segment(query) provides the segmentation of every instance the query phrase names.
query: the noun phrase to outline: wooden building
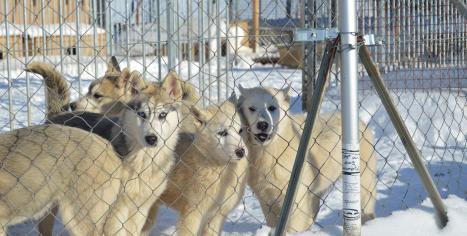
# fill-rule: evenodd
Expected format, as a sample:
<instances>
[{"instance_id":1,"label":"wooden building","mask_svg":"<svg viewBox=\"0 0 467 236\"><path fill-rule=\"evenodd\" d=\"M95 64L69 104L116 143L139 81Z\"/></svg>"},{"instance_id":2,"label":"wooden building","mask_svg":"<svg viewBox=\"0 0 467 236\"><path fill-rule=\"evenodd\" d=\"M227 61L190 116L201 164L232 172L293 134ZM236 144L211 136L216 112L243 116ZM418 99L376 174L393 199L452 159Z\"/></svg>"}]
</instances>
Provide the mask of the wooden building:
<instances>
[{"instance_id":1,"label":"wooden building","mask_svg":"<svg viewBox=\"0 0 467 236\"><path fill-rule=\"evenodd\" d=\"M0 4L0 15L6 15L7 23L4 22L4 16L0 25L0 59L5 57L8 50L11 56L16 57L33 56L38 54L53 55L69 55L80 54L80 56L102 56L106 54L106 34L105 30L97 26L92 25L92 15L90 5L93 0L83 0L79 1L71 0L4 0L6 3L6 9L4 4ZM10 47L7 51L7 37L10 42ZM100 2L104 0L96 0Z\"/></svg>"}]
</instances>

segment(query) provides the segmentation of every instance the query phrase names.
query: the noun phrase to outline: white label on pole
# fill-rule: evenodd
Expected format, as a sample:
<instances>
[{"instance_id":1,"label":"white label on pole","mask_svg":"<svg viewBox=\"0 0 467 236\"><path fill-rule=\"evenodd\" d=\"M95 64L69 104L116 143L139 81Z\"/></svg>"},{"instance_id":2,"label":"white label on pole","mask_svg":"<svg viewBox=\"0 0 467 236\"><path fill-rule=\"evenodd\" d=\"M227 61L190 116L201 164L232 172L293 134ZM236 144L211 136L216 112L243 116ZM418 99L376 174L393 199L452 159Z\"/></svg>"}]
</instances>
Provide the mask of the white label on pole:
<instances>
[{"instance_id":1,"label":"white label on pole","mask_svg":"<svg viewBox=\"0 0 467 236\"><path fill-rule=\"evenodd\" d=\"M343 201L344 199L343 206L344 228L348 232L355 231L359 231L361 223L360 217L361 219L360 211L361 213L360 198L360 160L359 145L344 145L342 151L343 154L342 159L343 165L342 169L343 177Z\"/></svg>"}]
</instances>

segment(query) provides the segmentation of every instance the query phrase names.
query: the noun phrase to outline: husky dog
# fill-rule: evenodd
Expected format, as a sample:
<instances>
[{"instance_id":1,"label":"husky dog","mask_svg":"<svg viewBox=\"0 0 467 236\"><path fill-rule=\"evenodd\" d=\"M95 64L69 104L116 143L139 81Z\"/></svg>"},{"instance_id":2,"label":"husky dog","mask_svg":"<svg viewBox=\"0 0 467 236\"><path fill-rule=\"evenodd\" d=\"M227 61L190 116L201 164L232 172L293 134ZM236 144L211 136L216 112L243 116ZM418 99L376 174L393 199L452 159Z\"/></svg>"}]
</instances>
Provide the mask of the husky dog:
<instances>
[{"instance_id":1,"label":"husky dog","mask_svg":"<svg viewBox=\"0 0 467 236\"><path fill-rule=\"evenodd\" d=\"M166 188L169 173L170 173L175 162L173 152L177 143L180 125L179 124L183 116L180 111L182 95L182 91L181 82L173 71L167 75L158 92L149 98L149 102L150 106L145 106L145 102L140 104L147 110L146 115L141 113L143 119L149 121L150 126L144 128L156 129L156 135L152 137L146 137L145 141L156 144L150 148L144 148L134 154L127 156L123 161L122 189L118 198L112 207L104 227L104 235L138 235L141 231L148 215L150 207L153 205ZM140 108L137 104L135 108Z\"/></svg>"},{"instance_id":2,"label":"husky dog","mask_svg":"<svg viewBox=\"0 0 467 236\"><path fill-rule=\"evenodd\" d=\"M107 109L111 107L114 102L119 101L127 102L139 94L145 92L142 90L152 89L151 84L145 83L140 73L136 71L131 71L127 68L121 70L116 58L112 56L108 64L107 70L104 76L93 81L90 85L87 94L74 102L69 103L70 98L69 89L66 81L63 76L50 65L42 62L33 62L28 65L25 71L31 72L39 74L44 78L48 91L46 99L48 106L47 116L51 117L63 111L68 106L72 110L86 111L100 113L105 113Z\"/></svg>"},{"instance_id":3,"label":"husky dog","mask_svg":"<svg viewBox=\"0 0 467 236\"><path fill-rule=\"evenodd\" d=\"M79 128L93 132L108 140L113 144L114 148L122 157L127 156L133 146L128 144L129 139L121 132L110 132L112 127L120 128L115 125L116 119L110 117L115 109L111 109L117 101L124 101L139 96L139 94L153 94L159 92L159 88L162 84L150 83L144 83L140 74L136 71L130 72L126 67L122 72L116 60L113 56L108 64L108 66L106 74L92 83L89 87L88 94L70 105L74 112L62 114L54 117L53 116L63 111L68 104L62 101L69 101L69 96L67 84L63 76L52 67L44 63L36 62L29 64L26 70L32 72L40 74L45 80L48 91L52 91L46 100L48 104L56 104L48 106L47 115L51 123L58 123ZM183 91L182 102L186 105L181 108L186 108L199 101L199 97L194 87L188 82L183 81L173 72L169 72L170 77L175 77L182 88ZM40 222L38 226L40 233L44 236L52 235L52 231L57 208L54 208L51 213ZM92 113L93 111L107 114L108 116ZM190 113L186 109L182 109L184 114ZM185 121L181 124L187 126Z\"/></svg>"},{"instance_id":4,"label":"husky dog","mask_svg":"<svg viewBox=\"0 0 467 236\"><path fill-rule=\"evenodd\" d=\"M92 82L86 95L75 102L70 103L70 96L68 84L63 75L55 69L52 65L41 62L31 62L24 71L35 73L41 75L44 79L46 87L46 97L47 109L46 116L50 123L56 123L79 128L91 131L106 139L111 141L119 154L123 155L127 155L128 147L124 136L121 132L115 138L109 131L114 122L110 116L115 116L109 112L118 110L113 108L118 101L128 101L137 97L141 94L154 94L157 90L157 84L145 83L141 75L136 71L130 71L127 67L122 71L115 57L112 56L107 66L107 70L104 76ZM39 231L43 236L47 236L52 235L53 226L58 209L54 208L38 225ZM57 116L57 115L69 109L76 111L72 114L68 113ZM88 113L95 112L104 113L109 116L103 117L99 114ZM75 113L79 111L86 113Z\"/></svg>"},{"instance_id":5,"label":"husky dog","mask_svg":"<svg viewBox=\"0 0 467 236\"><path fill-rule=\"evenodd\" d=\"M177 235L220 235L226 216L237 206L243 195L247 180L247 160L243 157L248 154L240 135L240 120L235 111L235 105L227 100L220 106L211 106L205 112L194 107L194 122L197 127L196 133L183 133L175 150L179 161L169 177L169 184L157 203L151 209L151 213L143 229L142 235L149 235L152 225L155 221L159 205L163 203L179 212L179 219L177 225Z\"/></svg>"},{"instance_id":6,"label":"husky dog","mask_svg":"<svg viewBox=\"0 0 467 236\"><path fill-rule=\"evenodd\" d=\"M246 129L245 141L250 152L248 156L250 166L248 183L259 200L268 226L273 227L277 225L281 208L283 203L302 132L300 125L304 123L304 116L293 116L287 113L289 106L288 88L283 90L278 90L270 88L256 88L246 89L239 86L240 94L237 107L242 119L242 124ZM342 165L341 142L341 116L334 114L321 114L316 121L307 155L291 212L287 232L299 232L307 230L313 224L319 210L320 198L340 176ZM360 122L361 139L360 143L361 167L361 180L362 222L374 218L374 214L376 191L376 161L373 155L373 137L371 131L366 129L364 124Z\"/></svg>"},{"instance_id":7,"label":"husky dog","mask_svg":"<svg viewBox=\"0 0 467 236\"><path fill-rule=\"evenodd\" d=\"M60 205L60 213L67 229L74 235L102 235L102 230L110 208L115 202L121 191L121 179L125 172L125 165L111 147L111 143L99 136L77 128L53 124L45 124L11 131L0 135L0 162L2 166L0 170L0 235L5 235L6 227L23 221L27 219L36 219L45 213L55 204ZM157 149L157 132L151 127L161 127L160 122L145 118L160 115L156 108L160 106L167 105L163 101L151 99L153 103L142 102L138 100L132 101L127 105L135 110L126 109L122 102L119 116L120 122L135 146L139 146L141 150L152 149ZM139 151L133 154L128 157L136 156ZM153 110L150 114L147 109Z\"/></svg>"}]
</instances>

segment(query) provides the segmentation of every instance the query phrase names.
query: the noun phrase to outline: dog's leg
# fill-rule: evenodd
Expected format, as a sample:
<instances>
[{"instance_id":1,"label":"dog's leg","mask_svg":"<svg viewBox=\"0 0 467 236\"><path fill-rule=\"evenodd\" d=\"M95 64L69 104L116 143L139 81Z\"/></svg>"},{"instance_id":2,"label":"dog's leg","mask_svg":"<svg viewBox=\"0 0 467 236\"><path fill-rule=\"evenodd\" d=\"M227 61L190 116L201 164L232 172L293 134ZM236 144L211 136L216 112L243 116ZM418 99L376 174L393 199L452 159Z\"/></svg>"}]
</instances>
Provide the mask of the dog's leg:
<instances>
[{"instance_id":1,"label":"dog's leg","mask_svg":"<svg viewBox=\"0 0 467 236\"><path fill-rule=\"evenodd\" d=\"M38 228L39 234L43 236L52 236L53 234L53 228L55 220L58 210L58 206L52 208L49 214L48 214L39 221Z\"/></svg>"},{"instance_id":2,"label":"dog's leg","mask_svg":"<svg viewBox=\"0 0 467 236\"><path fill-rule=\"evenodd\" d=\"M217 236L221 234L224 223L226 218L223 214L219 212L215 216L211 218L211 220L204 225L202 235L205 236Z\"/></svg>"},{"instance_id":3,"label":"dog's leg","mask_svg":"<svg viewBox=\"0 0 467 236\"><path fill-rule=\"evenodd\" d=\"M124 235L127 233L126 224L129 224L128 220L129 218L129 210L126 206L126 201L123 199L118 199L116 203L112 206L111 211L105 223L104 228L104 235Z\"/></svg>"},{"instance_id":4,"label":"dog's leg","mask_svg":"<svg viewBox=\"0 0 467 236\"><path fill-rule=\"evenodd\" d=\"M362 224L366 222L375 218L375 209L377 189L376 190L377 180L376 174L377 170L376 163L377 162L376 158L374 154L373 141L374 139L372 135L371 131L365 131L362 136L363 137L360 143L361 149L360 147L361 157L360 165L361 173L361 190Z\"/></svg>"},{"instance_id":5,"label":"dog's leg","mask_svg":"<svg viewBox=\"0 0 467 236\"><path fill-rule=\"evenodd\" d=\"M190 208L189 211L185 212L181 212L180 218L179 219L177 223L177 235L180 236L196 236L200 235L199 233L203 219L203 214L200 212L195 208Z\"/></svg>"},{"instance_id":6,"label":"dog's leg","mask_svg":"<svg viewBox=\"0 0 467 236\"><path fill-rule=\"evenodd\" d=\"M141 236L148 236L150 233L153 225L156 223L158 211L161 203L158 201L156 201L151 207L148 213L145 224L144 225L141 234Z\"/></svg>"},{"instance_id":7,"label":"dog's leg","mask_svg":"<svg viewBox=\"0 0 467 236\"><path fill-rule=\"evenodd\" d=\"M7 225L5 224L0 224L0 236L7 236L6 231L7 233Z\"/></svg>"}]
</instances>

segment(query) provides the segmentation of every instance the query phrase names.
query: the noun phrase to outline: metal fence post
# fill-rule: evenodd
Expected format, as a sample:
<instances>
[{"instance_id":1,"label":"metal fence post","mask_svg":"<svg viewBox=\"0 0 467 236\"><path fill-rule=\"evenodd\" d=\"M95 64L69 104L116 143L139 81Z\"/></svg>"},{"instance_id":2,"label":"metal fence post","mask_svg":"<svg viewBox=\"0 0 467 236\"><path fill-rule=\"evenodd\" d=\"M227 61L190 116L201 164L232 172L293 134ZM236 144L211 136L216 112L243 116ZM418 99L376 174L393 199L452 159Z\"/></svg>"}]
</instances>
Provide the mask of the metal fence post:
<instances>
[{"instance_id":1,"label":"metal fence post","mask_svg":"<svg viewBox=\"0 0 467 236\"><path fill-rule=\"evenodd\" d=\"M173 39L174 35L174 23L173 12L174 4L173 0L168 0L167 3L167 13L166 11L167 17L167 33L168 53L168 70L174 69L176 63L175 62L175 43Z\"/></svg>"},{"instance_id":2,"label":"metal fence post","mask_svg":"<svg viewBox=\"0 0 467 236\"><path fill-rule=\"evenodd\" d=\"M360 181L360 159L359 140L358 117L358 100L357 96L358 90L358 70L357 66L358 62L357 52L357 13L356 9L357 1L353 0L341 0L339 10L339 30L341 37L341 69L342 73L341 90L342 131L343 135L342 140L342 148L343 200L343 214L344 222L343 229L344 235L349 236L360 235L361 227Z\"/></svg>"},{"instance_id":3,"label":"metal fence post","mask_svg":"<svg viewBox=\"0 0 467 236\"><path fill-rule=\"evenodd\" d=\"M302 95L302 110L307 111L311 104L311 99L315 84L316 72L316 42L307 42L303 44L302 67L302 86L303 90ZM304 22L303 23L304 28L316 28L316 10L314 1L310 0L304 0L303 3L304 14L302 18Z\"/></svg>"}]
</instances>

